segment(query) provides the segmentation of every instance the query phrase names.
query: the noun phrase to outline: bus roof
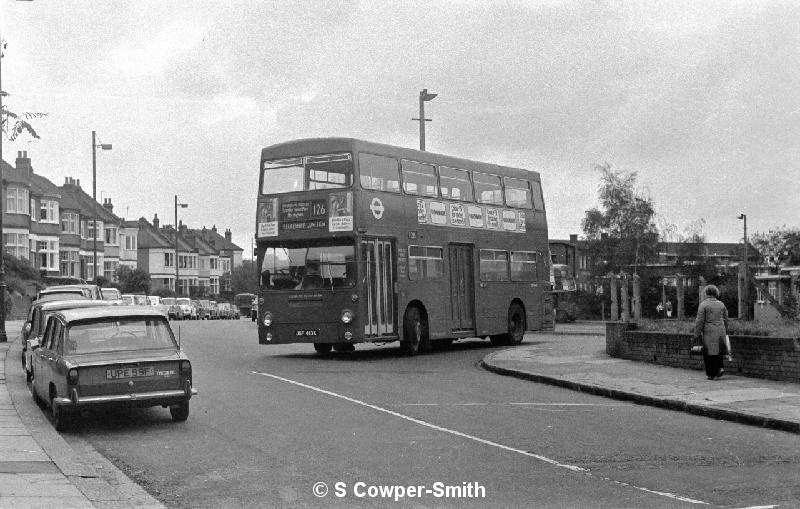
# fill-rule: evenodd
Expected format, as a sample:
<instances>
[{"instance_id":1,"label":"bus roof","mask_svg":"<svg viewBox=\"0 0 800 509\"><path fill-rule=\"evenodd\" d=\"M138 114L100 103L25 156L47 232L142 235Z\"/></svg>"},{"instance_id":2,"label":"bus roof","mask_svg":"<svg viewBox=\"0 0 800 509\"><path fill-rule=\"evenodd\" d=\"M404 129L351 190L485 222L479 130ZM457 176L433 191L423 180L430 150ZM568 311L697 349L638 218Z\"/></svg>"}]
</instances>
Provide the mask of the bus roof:
<instances>
[{"instance_id":1,"label":"bus roof","mask_svg":"<svg viewBox=\"0 0 800 509\"><path fill-rule=\"evenodd\" d=\"M540 182L540 174L536 171L477 161L441 154L351 138L334 137L308 138L288 141L272 145L262 149L261 160L278 159L302 155L312 155L323 154L340 151L359 152L366 152L408 159L416 161L451 166L462 169L469 169L498 175L524 178Z\"/></svg>"}]
</instances>

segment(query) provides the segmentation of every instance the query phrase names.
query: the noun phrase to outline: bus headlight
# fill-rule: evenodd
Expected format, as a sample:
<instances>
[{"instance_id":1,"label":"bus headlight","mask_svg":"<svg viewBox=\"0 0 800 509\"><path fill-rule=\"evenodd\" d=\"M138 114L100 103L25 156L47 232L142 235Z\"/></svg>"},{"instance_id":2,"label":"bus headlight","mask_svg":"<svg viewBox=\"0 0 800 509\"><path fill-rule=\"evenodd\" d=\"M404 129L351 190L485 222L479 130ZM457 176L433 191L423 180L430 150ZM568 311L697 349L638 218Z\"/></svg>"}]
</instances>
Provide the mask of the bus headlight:
<instances>
[{"instance_id":1,"label":"bus headlight","mask_svg":"<svg viewBox=\"0 0 800 509\"><path fill-rule=\"evenodd\" d=\"M352 311L345 309L344 311L343 309L341 316L341 320L344 324L348 324L352 323L354 317Z\"/></svg>"},{"instance_id":2,"label":"bus headlight","mask_svg":"<svg viewBox=\"0 0 800 509\"><path fill-rule=\"evenodd\" d=\"M268 327L272 325L273 319L271 312L265 312L264 315L264 319L263 321L264 325Z\"/></svg>"}]
</instances>

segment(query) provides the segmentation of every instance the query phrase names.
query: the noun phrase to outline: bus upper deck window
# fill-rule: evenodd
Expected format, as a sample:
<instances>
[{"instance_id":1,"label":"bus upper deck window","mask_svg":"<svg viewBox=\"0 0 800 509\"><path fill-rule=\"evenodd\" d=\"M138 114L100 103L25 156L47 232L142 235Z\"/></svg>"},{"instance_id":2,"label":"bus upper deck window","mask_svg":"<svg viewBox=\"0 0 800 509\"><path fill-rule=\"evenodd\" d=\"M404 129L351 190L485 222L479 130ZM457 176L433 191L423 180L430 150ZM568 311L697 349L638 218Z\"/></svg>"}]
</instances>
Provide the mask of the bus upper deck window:
<instances>
[{"instance_id":1,"label":"bus upper deck window","mask_svg":"<svg viewBox=\"0 0 800 509\"><path fill-rule=\"evenodd\" d=\"M479 203L499 205L503 205L501 181L498 176L475 172L473 176L476 198Z\"/></svg>"},{"instance_id":2,"label":"bus upper deck window","mask_svg":"<svg viewBox=\"0 0 800 509\"><path fill-rule=\"evenodd\" d=\"M506 203L509 207L522 208L528 209L533 208L531 187L528 181L514 178L504 178Z\"/></svg>"},{"instance_id":3,"label":"bus upper deck window","mask_svg":"<svg viewBox=\"0 0 800 509\"><path fill-rule=\"evenodd\" d=\"M426 164L408 160L403 160L401 164L404 191L408 194L427 196L437 196L437 180L433 165Z\"/></svg>"},{"instance_id":4,"label":"bus upper deck window","mask_svg":"<svg viewBox=\"0 0 800 509\"><path fill-rule=\"evenodd\" d=\"M469 177L469 173L465 170L456 169L444 166L439 166L440 185L440 189L442 197L462 201L473 201L473 196L472 187Z\"/></svg>"},{"instance_id":5,"label":"bus upper deck window","mask_svg":"<svg viewBox=\"0 0 800 509\"><path fill-rule=\"evenodd\" d=\"M361 153L359 156L359 169L361 186L366 189L399 193L400 191L398 163L396 159L390 157Z\"/></svg>"}]
</instances>

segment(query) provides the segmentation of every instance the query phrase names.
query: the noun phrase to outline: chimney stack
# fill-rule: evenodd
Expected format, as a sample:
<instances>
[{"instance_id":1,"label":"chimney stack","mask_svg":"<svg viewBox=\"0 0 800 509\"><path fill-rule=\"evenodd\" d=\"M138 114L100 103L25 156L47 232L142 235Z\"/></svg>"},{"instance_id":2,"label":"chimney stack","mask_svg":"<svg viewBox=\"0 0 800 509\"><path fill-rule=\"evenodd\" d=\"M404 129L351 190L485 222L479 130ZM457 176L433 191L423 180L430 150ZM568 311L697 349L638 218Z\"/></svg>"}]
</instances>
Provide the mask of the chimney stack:
<instances>
[{"instance_id":1,"label":"chimney stack","mask_svg":"<svg viewBox=\"0 0 800 509\"><path fill-rule=\"evenodd\" d=\"M113 213L113 205L110 198L106 198L103 202L102 206L110 212Z\"/></svg>"},{"instance_id":2,"label":"chimney stack","mask_svg":"<svg viewBox=\"0 0 800 509\"><path fill-rule=\"evenodd\" d=\"M231 243L232 241L232 232L229 230L231 229L226 229L225 234L225 238L228 243Z\"/></svg>"},{"instance_id":3,"label":"chimney stack","mask_svg":"<svg viewBox=\"0 0 800 509\"><path fill-rule=\"evenodd\" d=\"M578 235L576 234L570 234L569 237L570 243L574 243L573 244L577 243L578 239Z\"/></svg>"},{"instance_id":4,"label":"chimney stack","mask_svg":"<svg viewBox=\"0 0 800 509\"><path fill-rule=\"evenodd\" d=\"M32 168L30 159L28 158L27 151L18 151L16 162L16 168L20 175L23 175L29 177L32 175Z\"/></svg>"},{"instance_id":5,"label":"chimney stack","mask_svg":"<svg viewBox=\"0 0 800 509\"><path fill-rule=\"evenodd\" d=\"M157 228L159 228L159 220L157 214L155 214L154 217L153 222L152 222L154 227Z\"/></svg>"}]
</instances>

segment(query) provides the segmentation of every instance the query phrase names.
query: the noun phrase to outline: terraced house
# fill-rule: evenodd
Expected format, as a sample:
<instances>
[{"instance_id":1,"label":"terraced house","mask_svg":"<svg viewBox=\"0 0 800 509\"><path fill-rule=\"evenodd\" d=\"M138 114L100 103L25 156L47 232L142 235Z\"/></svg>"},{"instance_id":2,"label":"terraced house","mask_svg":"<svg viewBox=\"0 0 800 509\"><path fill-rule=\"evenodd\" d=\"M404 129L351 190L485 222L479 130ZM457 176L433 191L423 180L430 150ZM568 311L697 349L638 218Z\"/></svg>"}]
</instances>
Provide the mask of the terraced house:
<instances>
[{"instance_id":1,"label":"terraced house","mask_svg":"<svg viewBox=\"0 0 800 509\"><path fill-rule=\"evenodd\" d=\"M62 186L57 186L46 178L35 174L26 151L19 151L15 167L1 160L6 191L4 198L3 237L5 252L18 258L26 259L45 276L82 278L88 281L95 279L95 265L99 276L115 282L117 269L121 266L141 269L150 274L153 289L167 288L187 296L197 288L208 294L215 294L230 288L230 272L242 264L242 249L231 241L232 233L227 229L224 236L218 234L216 228L191 229L181 223L177 237L178 248L176 257L176 233L174 225L161 226L155 214L152 223L143 218L133 221L115 215L111 199L106 197L100 205L81 186L81 181L67 176ZM179 280L175 281L177 263Z\"/></svg>"}]
</instances>

